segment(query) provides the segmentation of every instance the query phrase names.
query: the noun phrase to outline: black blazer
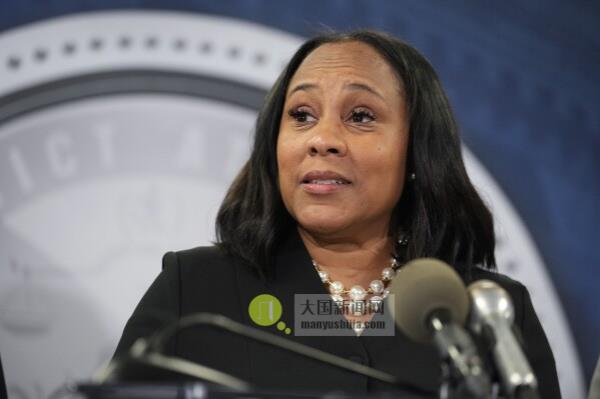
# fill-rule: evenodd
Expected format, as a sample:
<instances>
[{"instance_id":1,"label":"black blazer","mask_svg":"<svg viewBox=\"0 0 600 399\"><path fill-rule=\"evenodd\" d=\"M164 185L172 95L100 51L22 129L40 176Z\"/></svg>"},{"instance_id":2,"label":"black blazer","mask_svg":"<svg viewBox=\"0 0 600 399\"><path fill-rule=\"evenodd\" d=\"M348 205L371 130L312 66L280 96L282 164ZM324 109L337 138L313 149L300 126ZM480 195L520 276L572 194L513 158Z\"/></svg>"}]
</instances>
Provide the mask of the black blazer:
<instances>
[{"instance_id":1,"label":"black blazer","mask_svg":"<svg viewBox=\"0 0 600 399\"><path fill-rule=\"evenodd\" d=\"M8 397L5 380L2 366L1 357L0 359L0 399Z\"/></svg>"},{"instance_id":2,"label":"black blazer","mask_svg":"<svg viewBox=\"0 0 600 399\"><path fill-rule=\"evenodd\" d=\"M294 327L294 294L311 293L326 294L325 288L311 264L311 260L299 236L293 233L276 255L271 279L262 279L252 270L213 247L202 247L166 254L163 259L163 270L148 290L128 321L116 351L117 356L124 353L138 337L150 335L162 325L161 318L155 316L161 312L174 318L199 312L208 312L221 314L241 323L283 335L276 327L258 327L249 318L248 305L255 296L265 293L274 295L281 301L283 309L281 320ZM169 349L173 354L234 375L263 389L316 392L343 391L351 393L381 392L391 388L385 384L290 353L206 327L183 331L174 338ZM399 377L431 392L434 397L440 384L440 360L433 346L413 343L401 331L395 330L395 336L376 337L372 336L312 337L288 335L290 339L369 366ZM547 399L560 398L554 359L545 335L533 309L528 292L523 285L500 274L477 269L472 275L472 280L485 278L495 281L507 290L513 299L516 313L516 323L523 335L525 351L539 380L541 397Z\"/></svg>"}]
</instances>

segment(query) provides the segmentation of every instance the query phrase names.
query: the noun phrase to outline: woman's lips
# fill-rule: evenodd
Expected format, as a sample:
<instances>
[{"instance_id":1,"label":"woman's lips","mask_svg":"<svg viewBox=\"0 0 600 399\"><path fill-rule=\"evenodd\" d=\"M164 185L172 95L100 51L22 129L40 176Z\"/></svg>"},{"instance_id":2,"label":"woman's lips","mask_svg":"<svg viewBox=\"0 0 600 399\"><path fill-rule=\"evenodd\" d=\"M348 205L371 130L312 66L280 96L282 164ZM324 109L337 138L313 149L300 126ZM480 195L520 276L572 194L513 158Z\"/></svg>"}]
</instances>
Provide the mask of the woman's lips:
<instances>
[{"instance_id":1,"label":"woman's lips","mask_svg":"<svg viewBox=\"0 0 600 399\"><path fill-rule=\"evenodd\" d=\"M338 173L330 171L311 171L304 176L301 182L301 186L303 187L304 191L315 194L325 194L340 191L347 188L352 184L350 180Z\"/></svg>"}]
</instances>

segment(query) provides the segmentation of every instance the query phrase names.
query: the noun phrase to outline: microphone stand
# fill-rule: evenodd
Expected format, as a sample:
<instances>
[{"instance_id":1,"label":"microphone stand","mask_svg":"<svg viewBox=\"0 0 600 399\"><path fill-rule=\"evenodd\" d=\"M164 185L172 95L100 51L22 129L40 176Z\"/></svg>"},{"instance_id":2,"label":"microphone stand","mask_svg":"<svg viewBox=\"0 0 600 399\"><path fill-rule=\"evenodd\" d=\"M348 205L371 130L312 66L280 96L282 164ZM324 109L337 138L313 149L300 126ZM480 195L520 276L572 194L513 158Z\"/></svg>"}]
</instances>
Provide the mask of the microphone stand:
<instances>
[{"instance_id":1,"label":"microphone stand","mask_svg":"<svg viewBox=\"0 0 600 399\"><path fill-rule=\"evenodd\" d=\"M287 339L268 332L252 328L221 315L206 313L199 313L182 318L156 334L148 341L148 349L155 352L162 353L165 345L174 334L188 328L204 325L231 332L236 335L240 335L265 344L283 349L305 357L318 360L325 363L376 379L383 382L394 385L400 384L397 378L391 375L328 353Z\"/></svg>"},{"instance_id":2,"label":"microphone stand","mask_svg":"<svg viewBox=\"0 0 600 399\"><path fill-rule=\"evenodd\" d=\"M185 329L201 326L206 326L229 332L274 347L342 369L358 374L398 387L406 393L421 397L427 397L431 393L419 387L389 374L314 348L290 340L265 331L250 327L221 315L208 313L197 313L179 319L153 335L149 339L141 338L131 347L130 355L154 366L204 379L203 375L208 375L212 381L236 390L245 390L249 387L246 383L224 373L181 359L167 356L163 354L166 345L175 334ZM106 370L102 379L107 380L111 370ZM196 372L190 373L191 368L187 366L198 366L199 368L192 367Z\"/></svg>"},{"instance_id":3,"label":"microphone stand","mask_svg":"<svg viewBox=\"0 0 600 399\"><path fill-rule=\"evenodd\" d=\"M434 332L433 341L442 357L442 370L443 382L440 388L440 399L447 399L459 398L464 399L488 399L495 398L490 379L478 354L477 349L468 333L453 323L448 324L443 321L448 319L436 311L429 319L430 327Z\"/></svg>"}]
</instances>

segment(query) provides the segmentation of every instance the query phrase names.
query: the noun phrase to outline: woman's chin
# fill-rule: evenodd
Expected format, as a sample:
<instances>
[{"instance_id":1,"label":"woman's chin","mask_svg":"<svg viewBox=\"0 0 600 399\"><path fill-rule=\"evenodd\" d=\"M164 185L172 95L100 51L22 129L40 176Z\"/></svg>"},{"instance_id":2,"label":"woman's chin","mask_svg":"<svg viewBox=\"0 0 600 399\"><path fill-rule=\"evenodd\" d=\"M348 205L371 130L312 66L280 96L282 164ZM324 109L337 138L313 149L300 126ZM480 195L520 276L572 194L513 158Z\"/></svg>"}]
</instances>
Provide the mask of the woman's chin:
<instances>
[{"instance_id":1,"label":"woman's chin","mask_svg":"<svg viewBox=\"0 0 600 399\"><path fill-rule=\"evenodd\" d=\"M299 227L304 230L310 234L327 235L334 235L338 234L343 231L348 227L348 223L344 221L340 220L336 220L333 218L312 218L307 220L303 219L298 220Z\"/></svg>"}]
</instances>

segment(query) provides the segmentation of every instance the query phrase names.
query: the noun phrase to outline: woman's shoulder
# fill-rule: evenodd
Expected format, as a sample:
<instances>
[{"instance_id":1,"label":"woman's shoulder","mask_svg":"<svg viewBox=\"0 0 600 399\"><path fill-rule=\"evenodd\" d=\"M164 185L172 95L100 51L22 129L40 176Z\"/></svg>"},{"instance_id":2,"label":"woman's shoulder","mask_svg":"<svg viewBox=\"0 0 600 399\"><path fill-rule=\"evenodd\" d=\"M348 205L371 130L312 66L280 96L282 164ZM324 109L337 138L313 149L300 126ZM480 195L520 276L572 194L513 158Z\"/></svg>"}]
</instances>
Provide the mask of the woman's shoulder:
<instances>
[{"instance_id":1,"label":"woman's shoulder","mask_svg":"<svg viewBox=\"0 0 600 399\"><path fill-rule=\"evenodd\" d=\"M510 290L521 290L525 288L523 284L517 280L510 277L495 270L491 270L476 266L470 272L470 276L464 279L467 285L478 280L490 280L498 284L505 289Z\"/></svg>"},{"instance_id":2,"label":"woman's shoulder","mask_svg":"<svg viewBox=\"0 0 600 399\"><path fill-rule=\"evenodd\" d=\"M206 246L177 251L169 251L163 256L161 273L157 276L137 306L126 326L116 352L118 354L125 353L137 338L150 335L164 326L165 321L171 321L190 313L207 312L225 314L228 310L229 302L221 300L216 302L215 297L232 296L236 291L233 267L222 250L215 246Z\"/></svg>"},{"instance_id":3,"label":"woman's shoulder","mask_svg":"<svg viewBox=\"0 0 600 399\"><path fill-rule=\"evenodd\" d=\"M193 265L197 265L201 263L212 262L227 262L227 256L223 250L216 245L212 245L208 246L199 246L187 249L172 251L168 251L163 258L163 267L173 264L182 267L188 267Z\"/></svg>"},{"instance_id":4,"label":"woman's shoulder","mask_svg":"<svg viewBox=\"0 0 600 399\"><path fill-rule=\"evenodd\" d=\"M187 249L172 251L165 253L162 260L163 273L175 273L187 277L197 275L201 275L207 277L223 278L226 274L231 274L237 262L222 249L215 244L210 246L199 246Z\"/></svg>"},{"instance_id":5,"label":"woman's shoulder","mask_svg":"<svg viewBox=\"0 0 600 399\"><path fill-rule=\"evenodd\" d=\"M247 279L256 277L250 268L239 259L229 254L222 248L217 245L200 246L187 249L167 252L163 257L162 262L163 274L177 275L181 285L186 285L186 283L202 281L202 283L214 284L214 282L233 281L233 279Z\"/></svg>"}]
</instances>

